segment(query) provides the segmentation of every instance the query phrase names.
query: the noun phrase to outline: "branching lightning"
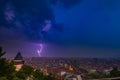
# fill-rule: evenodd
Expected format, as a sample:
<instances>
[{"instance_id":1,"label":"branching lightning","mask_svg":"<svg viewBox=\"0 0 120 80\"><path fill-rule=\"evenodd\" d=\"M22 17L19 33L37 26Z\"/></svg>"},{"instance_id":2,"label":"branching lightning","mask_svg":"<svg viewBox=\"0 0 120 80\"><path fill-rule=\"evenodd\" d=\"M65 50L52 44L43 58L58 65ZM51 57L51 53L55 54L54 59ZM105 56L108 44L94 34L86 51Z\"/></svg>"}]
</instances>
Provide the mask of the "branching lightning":
<instances>
[{"instance_id":1,"label":"branching lightning","mask_svg":"<svg viewBox=\"0 0 120 80\"><path fill-rule=\"evenodd\" d=\"M43 45L41 44L40 43L40 47L37 51L39 57L41 57L41 53L43 49Z\"/></svg>"}]
</instances>

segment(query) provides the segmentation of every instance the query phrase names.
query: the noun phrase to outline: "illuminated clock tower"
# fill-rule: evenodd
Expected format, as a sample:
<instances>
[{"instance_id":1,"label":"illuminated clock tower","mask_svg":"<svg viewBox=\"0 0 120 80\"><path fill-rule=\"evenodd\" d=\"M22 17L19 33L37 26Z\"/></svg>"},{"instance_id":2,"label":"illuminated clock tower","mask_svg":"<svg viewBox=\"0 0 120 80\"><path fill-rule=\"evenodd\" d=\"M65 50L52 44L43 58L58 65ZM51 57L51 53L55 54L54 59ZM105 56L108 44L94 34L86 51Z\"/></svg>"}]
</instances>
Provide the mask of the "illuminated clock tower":
<instances>
[{"instance_id":1,"label":"illuminated clock tower","mask_svg":"<svg viewBox=\"0 0 120 80\"><path fill-rule=\"evenodd\" d=\"M16 71L19 71L22 67L24 63L23 57L22 56L20 52L18 52L16 56L13 61L14 61L15 67L16 67Z\"/></svg>"}]
</instances>

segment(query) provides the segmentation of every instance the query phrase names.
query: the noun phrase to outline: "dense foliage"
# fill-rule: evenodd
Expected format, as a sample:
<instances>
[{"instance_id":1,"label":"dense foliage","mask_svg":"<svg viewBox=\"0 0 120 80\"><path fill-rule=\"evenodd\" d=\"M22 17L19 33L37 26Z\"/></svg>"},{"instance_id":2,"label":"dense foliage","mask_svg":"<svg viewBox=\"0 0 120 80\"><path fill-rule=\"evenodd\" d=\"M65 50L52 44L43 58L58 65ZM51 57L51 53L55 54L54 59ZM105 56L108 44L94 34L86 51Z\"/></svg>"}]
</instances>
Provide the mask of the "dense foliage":
<instances>
[{"instance_id":1,"label":"dense foliage","mask_svg":"<svg viewBox=\"0 0 120 80\"><path fill-rule=\"evenodd\" d=\"M120 70L119 72L118 67L114 67L112 71L110 73L110 77L120 77Z\"/></svg>"}]
</instances>

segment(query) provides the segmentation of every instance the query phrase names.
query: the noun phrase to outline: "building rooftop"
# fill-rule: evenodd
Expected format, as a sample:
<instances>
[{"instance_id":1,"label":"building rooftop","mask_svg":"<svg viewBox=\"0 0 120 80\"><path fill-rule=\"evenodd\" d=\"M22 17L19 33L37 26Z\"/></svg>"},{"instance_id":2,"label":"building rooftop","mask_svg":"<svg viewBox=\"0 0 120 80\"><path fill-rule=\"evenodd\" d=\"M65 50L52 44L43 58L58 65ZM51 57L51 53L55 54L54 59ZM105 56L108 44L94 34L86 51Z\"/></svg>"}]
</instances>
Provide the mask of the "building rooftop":
<instances>
[{"instance_id":1,"label":"building rooftop","mask_svg":"<svg viewBox=\"0 0 120 80\"><path fill-rule=\"evenodd\" d=\"M15 60L23 60L23 58L20 52L18 52L14 59Z\"/></svg>"}]
</instances>

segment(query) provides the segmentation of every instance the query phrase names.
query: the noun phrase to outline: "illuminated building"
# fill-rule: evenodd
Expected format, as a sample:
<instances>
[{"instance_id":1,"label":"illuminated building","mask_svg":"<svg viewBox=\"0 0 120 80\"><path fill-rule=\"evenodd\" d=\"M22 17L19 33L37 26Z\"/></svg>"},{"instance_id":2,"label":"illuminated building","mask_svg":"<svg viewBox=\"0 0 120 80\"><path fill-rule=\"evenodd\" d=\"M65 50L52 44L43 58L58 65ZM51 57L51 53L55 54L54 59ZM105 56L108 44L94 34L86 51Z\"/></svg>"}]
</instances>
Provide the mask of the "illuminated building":
<instances>
[{"instance_id":1,"label":"illuminated building","mask_svg":"<svg viewBox=\"0 0 120 80\"><path fill-rule=\"evenodd\" d=\"M14 61L16 69L16 71L19 71L22 67L24 63L24 62L23 58L20 52L18 52L16 56L13 61Z\"/></svg>"},{"instance_id":2,"label":"illuminated building","mask_svg":"<svg viewBox=\"0 0 120 80\"><path fill-rule=\"evenodd\" d=\"M69 69L71 71L73 71L73 68L70 64Z\"/></svg>"}]
</instances>

